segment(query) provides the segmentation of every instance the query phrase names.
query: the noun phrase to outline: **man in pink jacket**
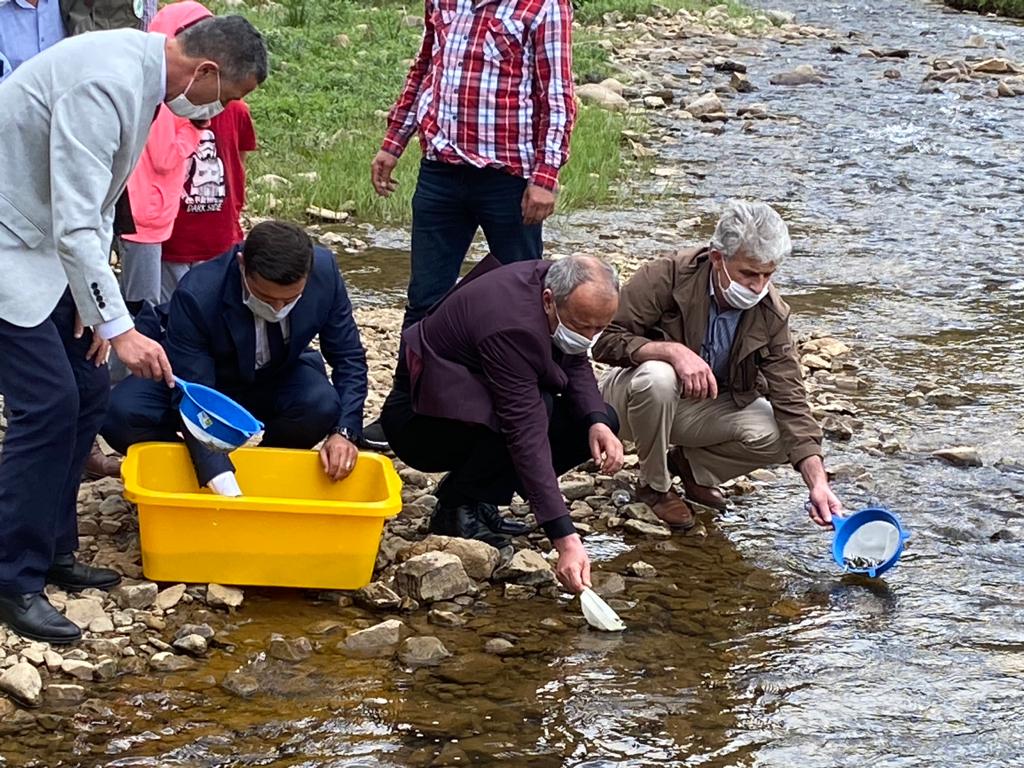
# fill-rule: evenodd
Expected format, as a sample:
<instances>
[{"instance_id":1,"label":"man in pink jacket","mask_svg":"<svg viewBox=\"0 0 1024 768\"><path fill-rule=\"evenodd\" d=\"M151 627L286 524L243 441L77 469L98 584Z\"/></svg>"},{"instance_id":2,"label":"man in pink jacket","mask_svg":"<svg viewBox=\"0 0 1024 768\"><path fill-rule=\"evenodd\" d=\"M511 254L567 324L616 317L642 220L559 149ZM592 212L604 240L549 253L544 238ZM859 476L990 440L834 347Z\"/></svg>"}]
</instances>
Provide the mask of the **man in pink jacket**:
<instances>
[{"instance_id":1,"label":"man in pink jacket","mask_svg":"<svg viewBox=\"0 0 1024 768\"><path fill-rule=\"evenodd\" d=\"M122 236L123 246L121 285L125 300L134 316L145 300L157 305L160 299L162 243L170 237L177 213L188 160L196 150L200 139L200 129L191 121L175 115L162 103L155 118L143 153L127 185L136 231ZM166 6L156 14L149 30L173 37L183 29L213 13L194 0L184 0Z\"/></svg>"}]
</instances>

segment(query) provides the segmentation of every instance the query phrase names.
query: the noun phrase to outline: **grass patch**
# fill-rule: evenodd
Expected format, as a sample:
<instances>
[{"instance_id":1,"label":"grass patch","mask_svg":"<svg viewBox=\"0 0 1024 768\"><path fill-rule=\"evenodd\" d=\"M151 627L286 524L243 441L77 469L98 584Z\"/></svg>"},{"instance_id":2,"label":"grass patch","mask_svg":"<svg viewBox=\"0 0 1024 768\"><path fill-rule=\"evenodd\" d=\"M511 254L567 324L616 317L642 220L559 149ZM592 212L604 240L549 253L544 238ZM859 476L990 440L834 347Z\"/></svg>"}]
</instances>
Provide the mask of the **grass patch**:
<instances>
[{"instance_id":1,"label":"grass patch","mask_svg":"<svg viewBox=\"0 0 1024 768\"><path fill-rule=\"evenodd\" d=\"M418 49L423 30L406 19L422 15L422 5L417 2L334 0L287 0L280 4L216 8L219 13L243 13L266 35L271 55L271 76L248 100L259 135L260 150L249 157L250 207L254 213L298 218L307 205L350 211L363 220L407 222L421 153L414 137L395 172L400 188L390 199L379 198L369 183L369 166L383 139L386 113L401 90L411 59ZM571 160L562 173L559 210L599 204L609 201L623 161L619 140L627 119L592 108L581 108L571 146ZM576 70L603 76L610 74L609 54L583 32L578 34ZM280 175L293 183L272 189L255 181L265 174ZM300 175L316 171L315 181Z\"/></svg>"},{"instance_id":2,"label":"grass patch","mask_svg":"<svg viewBox=\"0 0 1024 768\"><path fill-rule=\"evenodd\" d=\"M982 13L992 13L1015 18L1024 18L1024 0L945 0L947 5L962 10L976 11Z\"/></svg>"}]
</instances>

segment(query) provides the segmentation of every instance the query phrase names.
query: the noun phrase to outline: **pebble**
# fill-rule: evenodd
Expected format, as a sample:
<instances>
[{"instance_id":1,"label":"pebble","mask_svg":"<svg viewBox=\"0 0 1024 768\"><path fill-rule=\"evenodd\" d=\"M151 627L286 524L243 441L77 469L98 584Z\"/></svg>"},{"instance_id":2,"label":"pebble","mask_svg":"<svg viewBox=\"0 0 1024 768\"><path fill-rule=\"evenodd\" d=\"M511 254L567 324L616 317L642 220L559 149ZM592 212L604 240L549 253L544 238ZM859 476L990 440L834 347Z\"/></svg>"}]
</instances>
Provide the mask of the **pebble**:
<instances>
[{"instance_id":1,"label":"pebble","mask_svg":"<svg viewBox=\"0 0 1024 768\"><path fill-rule=\"evenodd\" d=\"M162 651L153 655L149 661L149 665L154 671L168 673L179 672L194 666L194 662L189 659L167 651Z\"/></svg>"},{"instance_id":2,"label":"pebble","mask_svg":"<svg viewBox=\"0 0 1024 768\"><path fill-rule=\"evenodd\" d=\"M85 700L85 687L76 684L50 683L46 689L46 699L49 703L58 706L77 704Z\"/></svg>"},{"instance_id":3,"label":"pebble","mask_svg":"<svg viewBox=\"0 0 1024 768\"><path fill-rule=\"evenodd\" d=\"M186 588L186 584L178 584L160 591L155 599L155 606L159 609L165 611L175 608L185 595Z\"/></svg>"},{"instance_id":4,"label":"pebble","mask_svg":"<svg viewBox=\"0 0 1024 768\"><path fill-rule=\"evenodd\" d=\"M654 566L644 561L637 561L627 566L627 572L639 578L651 579L657 577L657 571Z\"/></svg>"},{"instance_id":5,"label":"pebble","mask_svg":"<svg viewBox=\"0 0 1024 768\"><path fill-rule=\"evenodd\" d=\"M309 658L313 652L312 644L306 637L300 637L292 639L275 633L270 636L267 652L270 657L283 661L296 662Z\"/></svg>"},{"instance_id":6,"label":"pebble","mask_svg":"<svg viewBox=\"0 0 1024 768\"><path fill-rule=\"evenodd\" d=\"M512 642L502 638L493 638L485 642L484 647L484 652L501 656L506 655L513 651L515 646Z\"/></svg>"},{"instance_id":7,"label":"pebble","mask_svg":"<svg viewBox=\"0 0 1024 768\"><path fill-rule=\"evenodd\" d=\"M136 584L123 584L114 590L111 595L118 606L123 609L132 609L141 610L150 607L154 602L158 593L158 586L150 581Z\"/></svg>"},{"instance_id":8,"label":"pebble","mask_svg":"<svg viewBox=\"0 0 1024 768\"><path fill-rule=\"evenodd\" d=\"M203 636L196 634L187 634L173 641L173 648L189 655L199 657L205 655L208 651L208 642Z\"/></svg>"},{"instance_id":9,"label":"pebble","mask_svg":"<svg viewBox=\"0 0 1024 768\"><path fill-rule=\"evenodd\" d=\"M87 661L70 659L65 659L61 666L61 671L80 680L89 681L93 680L95 668L94 664Z\"/></svg>"},{"instance_id":10,"label":"pebble","mask_svg":"<svg viewBox=\"0 0 1024 768\"><path fill-rule=\"evenodd\" d=\"M667 526L661 525L656 525L639 520L629 519L624 522L622 526L624 530L638 535L664 539L668 539L672 537L672 532Z\"/></svg>"},{"instance_id":11,"label":"pebble","mask_svg":"<svg viewBox=\"0 0 1024 768\"><path fill-rule=\"evenodd\" d=\"M539 586L554 583L555 579L554 572L548 562L540 553L533 550L520 550L514 554L510 561L496 571L495 576L508 582L523 585Z\"/></svg>"},{"instance_id":12,"label":"pebble","mask_svg":"<svg viewBox=\"0 0 1024 768\"><path fill-rule=\"evenodd\" d=\"M89 627L92 622L98 618L106 616L102 602L97 600L83 598L81 599L69 599L65 605L65 616L77 626L81 629L85 629Z\"/></svg>"},{"instance_id":13,"label":"pebble","mask_svg":"<svg viewBox=\"0 0 1024 768\"><path fill-rule=\"evenodd\" d=\"M465 625L465 620L457 614L450 611L440 610L435 608L428 613L428 622L437 626L450 627L460 627Z\"/></svg>"},{"instance_id":14,"label":"pebble","mask_svg":"<svg viewBox=\"0 0 1024 768\"><path fill-rule=\"evenodd\" d=\"M979 467L984 465L977 449L977 448L969 446L958 446L943 449L933 452L932 456L942 460L954 466L961 467Z\"/></svg>"}]
</instances>

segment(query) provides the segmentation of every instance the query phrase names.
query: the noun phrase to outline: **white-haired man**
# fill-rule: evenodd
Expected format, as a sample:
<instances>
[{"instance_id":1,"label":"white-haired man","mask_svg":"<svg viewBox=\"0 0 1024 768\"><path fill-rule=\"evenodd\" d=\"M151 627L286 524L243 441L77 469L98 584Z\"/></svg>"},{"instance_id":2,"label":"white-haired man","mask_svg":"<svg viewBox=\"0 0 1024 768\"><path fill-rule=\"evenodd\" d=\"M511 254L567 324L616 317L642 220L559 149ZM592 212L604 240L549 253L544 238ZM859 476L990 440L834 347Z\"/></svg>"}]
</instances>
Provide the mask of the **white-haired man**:
<instances>
[{"instance_id":1,"label":"white-haired man","mask_svg":"<svg viewBox=\"0 0 1024 768\"><path fill-rule=\"evenodd\" d=\"M623 288L616 317L594 347L594 359L615 366L601 381L602 394L620 416L622 438L635 441L640 461L639 499L651 506L659 517L674 528L687 529L694 524L693 508L672 489L673 476L679 476L687 500L722 510L727 504L717 485L758 468L788 461L800 471L810 492L810 515L817 524L826 526L842 506L829 487L821 455L821 431L810 411L788 320L790 311L770 280L792 247L787 228L778 213L764 203L731 201L721 215L709 246L689 249L645 263Z\"/></svg>"}]
</instances>

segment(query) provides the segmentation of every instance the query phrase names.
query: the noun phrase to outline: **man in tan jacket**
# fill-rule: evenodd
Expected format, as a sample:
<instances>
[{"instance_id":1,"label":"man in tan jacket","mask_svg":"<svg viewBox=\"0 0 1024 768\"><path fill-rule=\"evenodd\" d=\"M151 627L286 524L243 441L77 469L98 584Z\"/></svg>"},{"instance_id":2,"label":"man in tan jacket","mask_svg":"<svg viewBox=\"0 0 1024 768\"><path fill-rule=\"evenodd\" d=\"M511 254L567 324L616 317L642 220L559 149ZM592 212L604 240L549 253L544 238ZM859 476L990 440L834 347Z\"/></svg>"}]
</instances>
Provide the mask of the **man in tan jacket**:
<instances>
[{"instance_id":1,"label":"man in tan jacket","mask_svg":"<svg viewBox=\"0 0 1024 768\"><path fill-rule=\"evenodd\" d=\"M622 290L618 314L593 349L594 360L616 366L601 381L602 393L621 418L621 438L634 441L639 455L641 483L637 496L670 526L686 530L694 524L693 510L671 487L674 474L680 477L687 500L722 510L727 503L716 485L758 468L788 461L800 471L810 492L810 515L817 524L826 526L843 507L829 487L821 455L822 432L812 416L788 322L790 311L770 280L791 246L788 230L778 213L766 204L731 201L718 222L709 247L688 249L644 264Z\"/></svg>"}]
</instances>

